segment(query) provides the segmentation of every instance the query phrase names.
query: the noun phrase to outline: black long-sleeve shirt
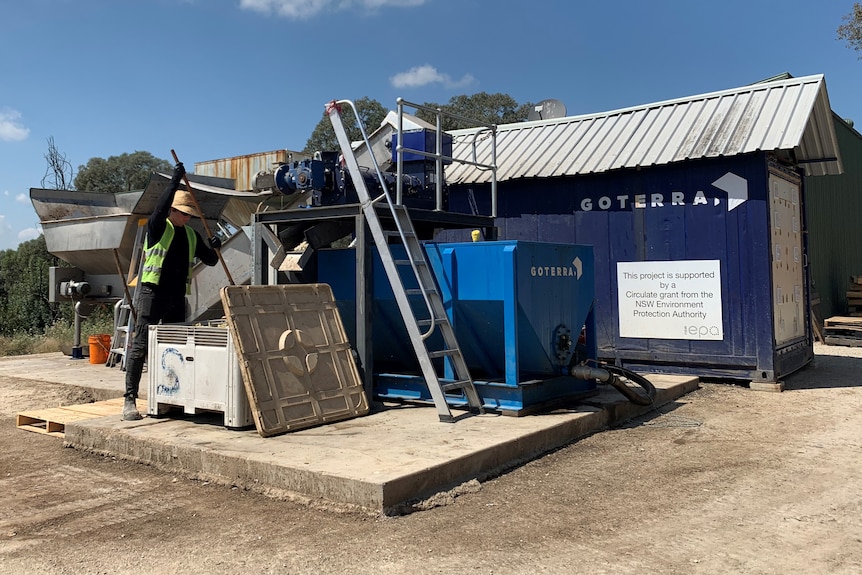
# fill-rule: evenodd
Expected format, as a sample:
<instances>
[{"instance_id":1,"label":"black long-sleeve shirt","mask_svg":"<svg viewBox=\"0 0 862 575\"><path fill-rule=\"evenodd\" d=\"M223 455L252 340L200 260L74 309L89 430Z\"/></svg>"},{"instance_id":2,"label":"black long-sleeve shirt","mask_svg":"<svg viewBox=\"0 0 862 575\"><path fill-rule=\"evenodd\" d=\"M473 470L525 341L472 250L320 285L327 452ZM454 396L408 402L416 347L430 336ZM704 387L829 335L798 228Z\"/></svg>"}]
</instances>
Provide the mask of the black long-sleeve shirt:
<instances>
[{"instance_id":1,"label":"black long-sleeve shirt","mask_svg":"<svg viewBox=\"0 0 862 575\"><path fill-rule=\"evenodd\" d=\"M185 293L189 271L188 252L188 240L184 227L177 227L172 241L165 257L159 283L158 290L163 293L168 293L177 295ZM165 190L160 197L154 211L148 219L147 228L148 245L153 245L160 240L166 229L171 207L178 185L171 183L166 186ZM197 237L195 255L208 266L214 266L218 261L218 254L210 248L197 232L193 230Z\"/></svg>"}]
</instances>

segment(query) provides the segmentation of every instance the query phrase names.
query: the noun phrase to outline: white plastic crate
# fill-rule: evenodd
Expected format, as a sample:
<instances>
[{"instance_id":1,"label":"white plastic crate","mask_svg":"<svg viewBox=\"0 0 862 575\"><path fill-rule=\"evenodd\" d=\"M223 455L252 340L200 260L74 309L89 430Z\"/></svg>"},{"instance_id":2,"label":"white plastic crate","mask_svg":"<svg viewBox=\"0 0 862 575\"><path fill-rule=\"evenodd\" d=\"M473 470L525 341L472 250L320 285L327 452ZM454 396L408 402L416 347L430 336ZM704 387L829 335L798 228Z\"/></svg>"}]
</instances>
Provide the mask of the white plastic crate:
<instances>
[{"instance_id":1,"label":"white plastic crate","mask_svg":"<svg viewBox=\"0 0 862 575\"><path fill-rule=\"evenodd\" d=\"M170 411L171 407L182 407L185 414L196 414L202 412L222 412L224 416L224 426L232 428L240 428L254 425L253 419L232 338L227 327L193 326L168 324L151 326L149 330L148 375L148 415L161 415Z\"/></svg>"}]
</instances>

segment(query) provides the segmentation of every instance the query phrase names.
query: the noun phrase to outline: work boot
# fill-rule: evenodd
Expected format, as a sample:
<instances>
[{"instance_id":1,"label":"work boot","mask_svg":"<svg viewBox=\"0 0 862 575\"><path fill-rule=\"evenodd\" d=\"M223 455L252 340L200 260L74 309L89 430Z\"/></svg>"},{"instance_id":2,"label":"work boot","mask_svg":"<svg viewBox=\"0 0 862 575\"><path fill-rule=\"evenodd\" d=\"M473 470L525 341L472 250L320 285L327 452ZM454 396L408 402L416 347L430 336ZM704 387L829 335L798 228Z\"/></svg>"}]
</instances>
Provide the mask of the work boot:
<instances>
[{"instance_id":1,"label":"work boot","mask_svg":"<svg viewBox=\"0 0 862 575\"><path fill-rule=\"evenodd\" d=\"M144 358L139 358L129 357L127 361L125 383L125 400L122 415L122 420L130 421L139 420L142 418L136 407L135 399L137 396L144 363Z\"/></svg>"},{"instance_id":2,"label":"work boot","mask_svg":"<svg viewBox=\"0 0 862 575\"><path fill-rule=\"evenodd\" d=\"M133 421L142 419L141 415L137 410L135 398L131 397L125 397L124 405L122 415L122 420L127 421Z\"/></svg>"}]
</instances>

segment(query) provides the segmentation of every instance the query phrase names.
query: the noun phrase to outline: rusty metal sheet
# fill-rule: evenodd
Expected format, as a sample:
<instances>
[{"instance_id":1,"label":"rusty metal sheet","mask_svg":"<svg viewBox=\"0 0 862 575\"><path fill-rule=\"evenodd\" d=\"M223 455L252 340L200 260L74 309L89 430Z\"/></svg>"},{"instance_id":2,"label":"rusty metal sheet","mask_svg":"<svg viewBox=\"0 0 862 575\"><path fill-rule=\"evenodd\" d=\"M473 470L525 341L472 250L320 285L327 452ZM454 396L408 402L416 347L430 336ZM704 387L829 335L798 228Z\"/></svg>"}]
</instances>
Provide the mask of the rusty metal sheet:
<instances>
[{"instance_id":1,"label":"rusty metal sheet","mask_svg":"<svg viewBox=\"0 0 862 575\"><path fill-rule=\"evenodd\" d=\"M369 404L329 284L293 284L272 286L225 286L220 292L226 319L240 357L240 367L258 433L264 437L365 415L369 410Z\"/></svg>"}]
</instances>

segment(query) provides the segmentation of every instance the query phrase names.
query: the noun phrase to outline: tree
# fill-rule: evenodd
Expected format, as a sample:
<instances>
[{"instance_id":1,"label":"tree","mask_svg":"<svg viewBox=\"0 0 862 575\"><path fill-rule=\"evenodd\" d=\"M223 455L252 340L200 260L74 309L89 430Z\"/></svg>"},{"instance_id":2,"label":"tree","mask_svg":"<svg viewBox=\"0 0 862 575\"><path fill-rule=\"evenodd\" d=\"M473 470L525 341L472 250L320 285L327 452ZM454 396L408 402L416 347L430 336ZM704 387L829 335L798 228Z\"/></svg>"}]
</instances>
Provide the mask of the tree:
<instances>
[{"instance_id":1,"label":"tree","mask_svg":"<svg viewBox=\"0 0 862 575\"><path fill-rule=\"evenodd\" d=\"M5 250L0 253L0 308L0 335L12 335L16 333L40 334L64 313L58 305L49 303L48 268L62 264L60 260L48 253L44 236L20 244L16 250Z\"/></svg>"},{"instance_id":2,"label":"tree","mask_svg":"<svg viewBox=\"0 0 862 575\"><path fill-rule=\"evenodd\" d=\"M423 103L426 107L436 108L465 117L475 122L466 122L448 117L443 117L443 130L449 130L476 126L476 122L481 124L494 124L513 123L526 120L533 103L518 104L510 95L500 93L492 94L481 92L470 96L464 95L452 97L447 104L442 106L435 103ZM310 154L316 151L335 151L340 149L327 114L325 113L307 142L303 153ZM385 118L387 111L378 101L365 97L355 102L367 132L373 132ZM342 120L351 141L361 140L361 136L351 109L345 106L342 110ZM419 110L414 115L432 124L436 124L435 113Z\"/></svg>"},{"instance_id":3,"label":"tree","mask_svg":"<svg viewBox=\"0 0 862 575\"><path fill-rule=\"evenodd\" d=\"M307 142L303 153L310 154L316 151L339 151L340 148L328 115L325 111L322 118L317 124ZM379 101L364 97L354 102L359 115L368 134L374 131L381 123L388 112ZM349 106L342 106L341 116L350 141L357 141L363 139L352 110Z\"/></svg>"},{"instance_id":4,"label":"tree","mask_svg":"<svg viewBox=\"0 0 862 575\"><path fill-rule=\"evenodd\" d=\"M526 103L519 105L511 96L501 93L489 94L484 91L470 96L464 95L452 97L446 105L441 105L434 103L424 103L425 107L440 108L445 112L468 118L483 124L500 124L513 123L526 120L533 103ZM475 127L476 123L470 123L454 118L443 116L443 130ZM436 119L433 113L423 110L419 110L416 115L426 121L436 125Z\"/></svg>"},{"instance_id":5,"label":"tree","mask_svg":"<svg viewBox=\"0 0 862 575\"><path fill-rule=\"evenodd\" d=\"M41 184L43 188L62 190L66 190L71 189L74 171L71 164L67 159L64 154L60 153L55 145L53 137L49 137L48 142L48 151L45 156L48 165L45 174L42 179Z\"/></svg>"},{"instance_id":6,"label":"tree","mask_svg":"<svg viewBox=\"0 0 862 575\"><path fill-rule=\"evenodd\" d=\"M849 47L856 51L862 51L862 4L854 1L852 12L842 17L842 19L845 23L839 26L837 30L838 38L846 41ZM862 60L862 54L858 57Z\"/></svg>"},{"instance_id":7,"label":"tree","mask_svg":"<svg viewBox=\"0 0 862 575\"><path fill-rule=\"evenodd\" d=\"M145 189L149 181L151 174L155 171L167 173L172 170L172 164L166 160L156 158L150 152L138 151L130 154L126 153L106 159L95 157L90 159L86 165L78 167L78 174L74 180L76 190L92 192L113 193Z\"/></svg>"}]
</instances>

